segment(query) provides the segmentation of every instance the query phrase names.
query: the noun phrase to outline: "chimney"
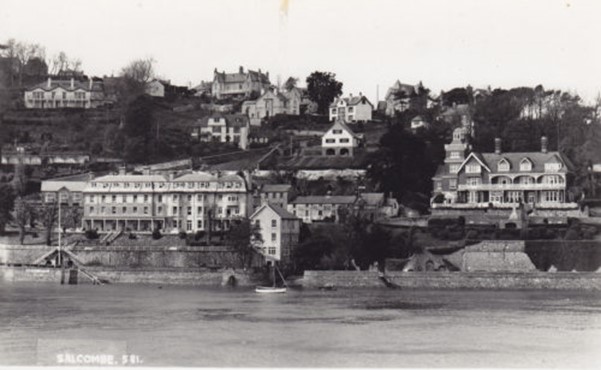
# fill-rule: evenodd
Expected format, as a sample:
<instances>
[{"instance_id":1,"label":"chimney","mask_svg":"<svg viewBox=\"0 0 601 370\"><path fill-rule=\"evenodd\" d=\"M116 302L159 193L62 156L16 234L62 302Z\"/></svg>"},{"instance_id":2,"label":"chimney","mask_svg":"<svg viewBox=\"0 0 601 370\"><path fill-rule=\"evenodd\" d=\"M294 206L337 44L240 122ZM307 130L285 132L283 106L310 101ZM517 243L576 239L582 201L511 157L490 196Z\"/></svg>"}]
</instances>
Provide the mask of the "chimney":
<instances>
[{"instance_id":1,"label":"chimney","mask_svg":"<svg viewBox=\"0 0 601 370\"><path fill-rule=\"evenodd\" d=\"M241 74L245 73L244 72L243 66L240 66L239 69L239 73Z\"/></svg>"},{"instance_id":2,"label":"chimney","mask_svg":"<svg viewBox=\"0 0 601 370\"><path fill-rule=\"evenodd\" d=\"M360 93L359 91L359 96L362 97L363 96L361 91Z\"/></svg>"},{"instance_id":3,"label":"chimney","mask_svg":"<svg viewBox=\"0 0 601 370\"><path fill-rule=\"evenodd\" d=\"M51 77L48 77L47 84L47 88L51 88L51 85L52 81Z\"/></svg>"},{"instance_id":4,"label":"chimney","mask_svg":"<svg viewBox=\"0 0 601 370\"><path fill-rule=\"evenodd\" d=\"M90 77L89 82L89 89L91 92L93 85L93 81Z\"/></svg>"},{"instance_id":5,"label":"chimney","mask_svg":"<svg viewBox=\"0 0 601 370\"><path fill-rule=\"evenodd\" d=\"M124 166L120 166L119 169L119 175L126 175L126 167Z\"/></svg>"},{"instance_id":6,"label":"chimney","mask_svg":"<svg viewBox=\"0 0 601 370\"><path fill-rule=\"evenodd\" d=\"M70 86L72 90L74 87L74 79L75 78L71 77Z\"/></svg>"},{"instance_id":7,"label":"chimney","mask_svg":"<svg viewBox=\"0 0 601 370\"><path fill-rule=\"evenodd\" d=\"M349 96L351 99L353 97L352 93L350 93Z\"/></svg>"},{"instance_id":8,"label":"chimney","mask_svg":"<svg viewBox=\"0 0 601 370\"><path fill-rule=\"evenodd\" d=\"M542 136L541 139L541 152L543 153L547 153L548 151L548 138L546 136Z\"/></svg>"},{"instance_id":9,"label":"chimney","mask_svg":"<svg viewBox=\"0 0 601 370\"><path fill-rule=\"evenodd\" d=\"M502 143L501 139L497 137L497 138L494 139L495 149L495 154L500 154L501 152L501 143Z\"/></svg>"},{"instance_id":10,"label":"chimney","mask_svg":"<svg viewBox=\"0 0 601 370\"><path fill-rule=\"evenodd\" d=\"M142 173L143 171L143 175L149 175L151 174L150 167L144 167Z\"/></svg>"}]
</instances>

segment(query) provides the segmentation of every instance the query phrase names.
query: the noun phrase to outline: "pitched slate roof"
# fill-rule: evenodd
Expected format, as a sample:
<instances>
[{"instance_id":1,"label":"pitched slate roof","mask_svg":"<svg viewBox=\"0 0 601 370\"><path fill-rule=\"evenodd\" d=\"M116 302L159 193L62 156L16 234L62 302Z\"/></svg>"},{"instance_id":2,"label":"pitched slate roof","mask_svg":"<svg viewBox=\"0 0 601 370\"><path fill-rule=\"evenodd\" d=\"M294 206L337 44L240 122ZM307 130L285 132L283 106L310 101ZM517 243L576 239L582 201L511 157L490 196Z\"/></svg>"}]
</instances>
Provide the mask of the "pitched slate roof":
<instances>
[{"instance_id":1,"label":"pitched slate roof","mask_svg":"<svg viewBox=\"0 0 601 370\"><path fill-rule=\"evenodd\" d=\"M408 97L415 92L415 87L412 85L406 84L402 84L398 79L388 90L386 94L385 99L388 100L392 95L396 100L396 97L394 97L394 94L400 91L404 91L405 93Z\"/></svg>"},{"instance_id":2,"label":"pitched slate roof","mask_svg":"<svg viewBox=\"0 0 601 370\"><path fill-rule=\"evenodd\" d=\"M254 212L253 213L250 217L251 219L253 218L264 209L268 208L272 209L275 213L283 219L298 219L299 221L299 218L289 212L278 206L270 203L265 203Z\"/></svg>"},{"instance_id":3,"label":"pitched slate roof","mask_svg":"<svg viewBox=\"0 0 601 370\"><path fill-rule=\"evenodd\" d=\"M332 196L324 195L322 196L313 195L309 196L299 196L289 203L292 204L349 204L349 205L354 203L356 199L356 196Z\"/></svg>"},{"instance_id":4,"label":"pitched slate roof","mask_svg":"<svg viewBox=\"0 0 601 370\"><path fill-rule=\"evenodd\" d=\"M350 133L353 137L357 139L361 139L361 136L353 132L353 130L348 127L348 126L340 116L324 134L325 135L331 130L337 126L341 127L344 130Z\"/></svg>"},{"instance_id":5,"label":"pitched slate roof","mask_svg":"<svg viewBox=\"0 0 601 370\"><path fill-rule=\"evenodd\" d=\"M96 179L92 181L98 182L165 182L168 180L164 176L160 175L135 175L128 174L124 175L108 175L96 178Z\"/></svg>"},{"instance_id":6,"label":"pitched slate roof","mask_svg":"<svg viewBox=\"0 0 601 370\"><path fill-rule=\"evenodd\" d=\"M365 96L361 95L357 96L352 96L348 98L339 98L335 99L333 103L330 104L331 109L332 108L337 106L337 104L340 100L344 100L346 102L347 106L355 106L362 103L367 103L373 107L373 105Z\"/></svg>"},{"instance_id":7,"label":"pitched slate roof","mask_svg":"<svg viewBox=\"0 0 601 370\"><path fill-rule=\"evenodd\" d=\"M292 187L291 185L287 184L264 184L261 189L261 192L285 192L289 191Z\"/></svg>"},{"instance_id":8,"label":"pitched slate roof","mask_svg":"<svg viewBox=\"0 0 601 370\"><path fill-rule=\"evenodd\" d=\"M572 164L559 152L549 152L545 153L541 152L503 152L499 153L472 153L464 162L461 167L462 168L472 156L477 158L489 169L491 173L525 173L532 172L537 173L544 172L544 164L551 162L561 162L564 166L557 172L567 172L572 170L573 168ZM532 163L532 167L531 171L520 171L520 162L524 159L528 159ZM510 167L509 171L498 171L498 164L503 158L509 163Z\"/></svg>"},{"instance_id":9,"label":"pitched slate roof","mask_svg":"<svg viewBox=\"0 0 601 370\"><path fill-rule=\"evenodd\" d=\"M237 73L232 73L218 72L215 74L219 82L226 83L241 83L245 82L248 78L254 82L260 82L264 84L270 84L269 79L266 74L256 71L248 70L247 72Z\"/></svg>"},{"instance_id":10,"label":"pitched slate roof","mask_svg":"<svg viewBox=\"0 0 601 370\"><path fill-rule=\"evenodd\" d=\"M52 79L49 88L47 81L32 86L26 89L26 91L32 91L38 89L46 91L51 91L58 88L61 88L68 91L84 90L87 91L101 92L104 90L102 81L92 81L92 89L90 89L89 80L83 81L73 80L73 87L71 87L71 80L56 80Z\"/></svg>"}]
</instances>

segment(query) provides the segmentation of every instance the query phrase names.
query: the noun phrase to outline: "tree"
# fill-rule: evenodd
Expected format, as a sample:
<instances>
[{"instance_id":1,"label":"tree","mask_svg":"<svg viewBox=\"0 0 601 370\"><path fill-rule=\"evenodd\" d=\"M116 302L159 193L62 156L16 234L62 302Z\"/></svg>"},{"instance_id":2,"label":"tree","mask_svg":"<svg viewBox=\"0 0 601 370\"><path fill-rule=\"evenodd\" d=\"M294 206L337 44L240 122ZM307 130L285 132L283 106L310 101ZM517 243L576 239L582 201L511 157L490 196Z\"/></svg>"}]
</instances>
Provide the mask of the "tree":
<instances>
[{"instance_id":1,"label":"tree","mask_svg":"<svg viewBox=\"0 0 601 370\"><path fill-rule=\"evenodd\" d=\"M298 78L290 77L285 81L284 85L284 89L288 91L289 91L296 87L297 86Z\"/></svg>"},{"instance_id":2,"label":"tree","mask_svg":"<svg viewBox=\"0 0 601 370\"><path fill-rule=\"evenodd\" d=\"M144 59L138 59L131 62L121 70L121 75L123 82L121 93L126 103L145 93L148 84L155 77L154 66L155 62L153 58L148 58Z\"/></svg>"},{"instance_id":3,"label":"tree","mask_svg":"<svg viewBox=\"0 0 601 370\"><path fill-rule=\"evenodd\" d=\"M35 62L38 66L42 64L45 65L45 51L43 47L38 44L34 44L23 42L19 42L14 39L9 39L5 46L3 55L9 60L10 65L9 70L11 87L16 84L19 86L23 86L23 76L25 75L28 64L37 58L41 63ZM35 68L35 66L30 64L31 68Z\"/></svg>"},{"instance_id":4,"label":"tree","mask_svg":"<svg viewBox=\"0 0 601 370\"><path fill-rule=\"evenodd\" d=\"M30 221L31 215L31 207L22 197L18 197L15 201L14 208L14 220L17 225L19 229L19 236L20 244L23 245L27 226Z\"/></svg>"},{"instance_id":5,"label":"tree","mask_svg":"<svg viewBox=\"0 0 601 370\"><path fill-rule=\"evenodd\" d=\"M65 52L62 51L52 57L48 59L47 63L49 67L49 73L52 75L58 75L66 71L78 72L81 71L81 62L79 59L75 59L69 58Z\"/></svg>"},{"instance_id":6,"label":"tree","mask_svg":"<svg viewBox=\"0 0 601 370\"><path fill-rule=\"evenodd\" d=\"M233 248L237 254L242 266L246 267L250 267L254 253L256 252L256 245L260 244L263 242L259 227L255 224L251 224L250 220L246 218L237 222L233 222L230 229L227 233L225 239L227 245Z\"/></svg>"},{"instance_id":7,"label":"tree","mask_svg":"<svg viewBox=\"0 0 601 370\"><path fill-rule=\"evenodd\" d=\"M334 100L334 99L342 94L342 90L343 82L338 82L335 78L335 73L315 71L308 76L306 80L307 86L307 92L311 100L317 103L318 107L318 112L322 114L326 113L329 106Z\"/></svg>"},{"instance_id":8,"label":"tree","mask_svg":"<svg viewBox=\"0 0 601 370\"><path fill-rule=\"evenodd\" d=\"M46 245L51 245L52 239L52 232L57 223L58 213L58 202L44 202L39 208L37 212L39 218L42 224L45 229L46 241Z\"/></svg>"},{"instance_id":9,"label":"tree","mask_svg":"<svg viewBox=\"0 0 601 370\"><path fill-rule=\"evenodd\" d=\"M426 142L421 138L406 131L400 124L395 124L381 137L379 149L367 158L367 178L373 182L380 191L392 193L395 198L400 200L407 194L415 193L429 195L432 187L431 178L434 174L437 165L432 158L431 151Z\"/></svg>"},{"instance_id":10,"label":"tree","mask_svg":"<svg viewBox=\"0 0 601 370\"><path fill-rule=\"evenodd\" d=\"M12 219L11 212L13 208L15 198L13 189L11 185L4 183L6 184L0 184L0 234L4 234L6 224Z\"/></svg>"},{"instance_id":11,"label":"tree","mask_svg":"<svg viewBox=\"0 0 601 370\"><path fill-rule=\"evenodd\" d=\"M82 212L80 207L73 206L66 209L61 215L61 228L64 232L68 229L72 229L74 230L81 226Z\"/></svg>"}]
</instances>

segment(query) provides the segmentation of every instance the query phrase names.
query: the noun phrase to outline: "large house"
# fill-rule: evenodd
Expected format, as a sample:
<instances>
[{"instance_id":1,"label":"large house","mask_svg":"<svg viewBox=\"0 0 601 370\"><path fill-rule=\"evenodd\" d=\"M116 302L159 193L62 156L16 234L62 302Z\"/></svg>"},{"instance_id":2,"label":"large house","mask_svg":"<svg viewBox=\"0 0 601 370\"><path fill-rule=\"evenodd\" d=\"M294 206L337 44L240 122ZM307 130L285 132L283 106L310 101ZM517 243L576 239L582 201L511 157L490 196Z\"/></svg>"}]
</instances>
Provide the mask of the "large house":
<instances>
[{"instance_id":1,"label":"large house","mask_svg":"<svg viewBox=\"0 0 601 370\"><path fill-rule=\"evenodd\" d=\"M298 115L300 114L300 106L302 98L300 89L294 88L288 91L268 90L255 100L245 101L242 105L241 109L242 113L248 116L252 125L257 126L261 124L262 119L272 117L279 114Z\"/></svg>"},{"instance_id":2,"label":"large house","mask_svg":"<svg viewBox=\"0 0 601 370\"><path fill-rule=\"evenodd\" d=\"M237 175L225 175L202 172L192 172L176 177L146 174L136 175L121 173L117 175L110 175L99 177L90 181L83 191L84 199L83 225L85 229L95 229L102 231L128 230L134 232L150 232L156 229L174 233L181 231L192 232L203 230L229 230L231 221L249 216L251 197L248 191L245 179Z\"/></svg>"},{"instance_id":3,"label":"large house","mask_svg":"<svg viewBox=\"0 0 601 370\"><path fill-rule=\"evenodd\" d=\"M249 118L247 116L238 114L214 114L214 115L202 118L197 126L193 130L191 136L197 138L201 141L214 141L224 143L235 143L243 150L247 149L249 143L248 139L250 128Z\"/></svg>"},{"instance_id":4,"label":"large house","mask_svg":"<svg viewBox=\"0 0 601 370\"><path fill-rule=\"evenodd\" d=\"M262 91L266 90L270 87L269 72L262 73L260 69L256 71L249 70L245 72L242 65L237 73L232 73L218 72L216 68L214 71L214 77L211 92L212 96L218 99L231 98L250 98L253 94L260 95Z\"/></svg>"},{"instance_id":5,"label":"large house","mask_svg":"<svg viewBox=\"0 0 601 370\"><path fill-rule=\"evenodd\" d=\"M278 206L284 209L287 209L288 201L292 198L294 194L292 186L288 184L264 184L260 190L260 197L261 205L267 203Z\"/></svg>"},{"instance_id":6,"label":"large house","mask_svg":"<svg viewBox=\"0 0 601 370\"><path fill-rule=\"evenodd\" d=\"M566 210L577 209L577 204L573 202L568 190L568 174L574 169L569 160L561 153L548 151L547 137L541 137L541 152L501 152L501 139L495 139L495 151L491 153L482 153L472 152L463 159L468 148L465 142L465 129L456 129L452 144L444 147L447 153L445 165L440 167L433 179L435 196L433 208L468 209L480 208L487 209L491 208L512 209L524 204L534 209Z\"/></svg>"},{"instance_id":7,"label":"large house","mask_svg":"<svg viewBox=\"0 0 601 370\"><path fill-rule=\"evenodd\" d=\"M24 93L24 103L26 108L31 109L81 108L86 109L100 107L108 102L105 98L104 89L102 81L96 81L92 79L78 81L74 78L67 80L59 80L49 77L47 81L33 86L26 89Z\"/></svg>"},{"instance_id":8,"label":"large house","mask_svg":"<svg viewBox=\"0 0 601 370\"><path fill-rule=\"evenodd\" d=\"M290 262L293 250L299 244L300 228L301 220L282 208L275 204L265 203L250 216L250 220L252 224L258 227L262 241L259 246L261 253L269 259L285 263Z\"/></svg>"},{"instance_id":9,"label":"large house","mask_svg":"<svg viewBox=\"0 0 601 370\"><path fill-rule=\"evenodd\" d=\"M388 116L394 116L398 112L402 112L408 110L409 108L420 109L426 108L427 102L427 96L420 96L419 94L422 87L421 82L417 85L402 84L398 79L388 90L385 96L385 114Z\"/></svg>"},{"instance_id":10,"label":"large house","mask_svg":"<svg viewBox=\"0 0 601 370\"><path fill-rule=\"evenodd\" d=\"M329 108L329 118L331 122L338 119L342 119L347 122L366 122L371 120L374 107L368 99L360 93L358 97L351 94L349 98L336 98Z\"/></svg>"},{"instance_id":11,"label":"large house","mask_svg":"<svg viewBox=\"0 0 601 370\"><path fill-rule=\"evenodd\" d=\"M321 145L322 151L322 155L327 156L353 156L356 150L360 145L362 141L362 137L354 133L340 117L334 123L322 137L322 141Z\"/></svg>"},{"instance_id":12,"label":"large house","mask_svg":"<svg viewBox=\"0 0 601 370\"><path fill-rule=\"evenodd\" d=\"M41 189L42 201L46 203L53 203L57 202L63 205L70 206L82 206L84 201L83 192L87 185L94 177L92 173L85 173L83 174L71 175L52 179L42 180L41 185Z\"/></svg>"}]
</instances>

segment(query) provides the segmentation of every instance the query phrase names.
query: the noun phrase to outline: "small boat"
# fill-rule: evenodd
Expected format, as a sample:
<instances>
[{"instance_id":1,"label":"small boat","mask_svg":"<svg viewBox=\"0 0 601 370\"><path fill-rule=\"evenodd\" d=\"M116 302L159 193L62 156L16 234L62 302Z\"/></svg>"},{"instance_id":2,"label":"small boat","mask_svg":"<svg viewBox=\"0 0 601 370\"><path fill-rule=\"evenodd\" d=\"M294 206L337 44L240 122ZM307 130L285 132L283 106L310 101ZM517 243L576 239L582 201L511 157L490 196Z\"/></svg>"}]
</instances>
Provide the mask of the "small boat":
<instances>
[{"instance_id":1,"label":"small boat","mask_svg":"<svg viewBox=\"0 0 601 370\"><path fill-rule=\"evenodd\" d=\"M255 292L258 293L268 294L271 293L286 293L287 289L287 286L285 280L279 270L275 264L273 266L272 272L272 276L273 286L269 287L262 286L258 286L255 288ZM281 287L277 287L276 284L276 276L275 274L276 270L277 270L284 283L285 286Z\"/></svg>"}]
</instances>

